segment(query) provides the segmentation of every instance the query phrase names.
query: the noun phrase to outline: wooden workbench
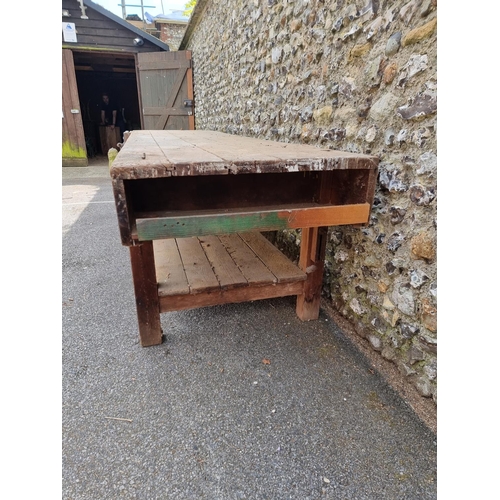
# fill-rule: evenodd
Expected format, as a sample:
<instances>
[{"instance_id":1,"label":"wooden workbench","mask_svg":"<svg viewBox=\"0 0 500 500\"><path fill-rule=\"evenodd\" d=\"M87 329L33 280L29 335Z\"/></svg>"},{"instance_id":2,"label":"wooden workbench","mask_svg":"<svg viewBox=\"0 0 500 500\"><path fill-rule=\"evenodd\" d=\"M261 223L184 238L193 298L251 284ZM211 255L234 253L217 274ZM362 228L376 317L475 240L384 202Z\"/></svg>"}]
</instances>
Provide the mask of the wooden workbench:
<instances>
[{"instance_id":1,"label":"wooden workbench","mask_svg":"<svg viewBox=\"0 0 500 500\"><path fill-rule=\"evenodd\" d=\"M122 244L129 246L141 344L148 346L162 343L160 313L232 302L239 302L297 294L297 315L303 320L318 319L327 231L328 226L368 223L376 183L378 159L372 156L320 149L312 146L269 141L201 130L180 131L133 131L114 161L110 171ZM299 266L294 265L259 232L283 229L302 229Z\"/></svg>"}]
</instances>

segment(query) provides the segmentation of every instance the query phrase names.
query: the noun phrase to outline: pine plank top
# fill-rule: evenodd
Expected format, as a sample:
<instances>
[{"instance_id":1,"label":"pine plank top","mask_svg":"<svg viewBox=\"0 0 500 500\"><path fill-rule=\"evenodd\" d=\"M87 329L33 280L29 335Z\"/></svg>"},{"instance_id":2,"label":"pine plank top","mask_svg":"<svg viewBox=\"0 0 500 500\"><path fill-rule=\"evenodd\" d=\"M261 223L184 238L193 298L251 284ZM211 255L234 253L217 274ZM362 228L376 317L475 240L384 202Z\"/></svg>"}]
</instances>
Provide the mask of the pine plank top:
<instances>
[{"instance_id":1,"label":"pine plank top","mask_svg":"<svg viewBox=\"0 0 500 500\"><path fill-rule=\"evenodd\" d=\"M220 132L204 130L137 130L132 132L110 168L110 176L115 179L137 179L176 176L217 175L229 174L316 171L342 169L377 169L379 159L375 156L318 148L310 145L287 143L233 135Z\"/></svg>"}]
</instances>

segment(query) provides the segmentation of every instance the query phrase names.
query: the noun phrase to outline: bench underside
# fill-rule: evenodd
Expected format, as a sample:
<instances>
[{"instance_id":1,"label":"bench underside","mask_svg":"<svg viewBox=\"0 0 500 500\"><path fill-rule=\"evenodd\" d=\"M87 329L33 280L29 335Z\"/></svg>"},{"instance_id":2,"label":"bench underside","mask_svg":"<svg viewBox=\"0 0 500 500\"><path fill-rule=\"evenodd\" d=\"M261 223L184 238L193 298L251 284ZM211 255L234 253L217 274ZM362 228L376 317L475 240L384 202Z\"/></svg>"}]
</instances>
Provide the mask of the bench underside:
<instances>
[{"instance_id":1,"label":"bench underside","mask_svg":"<svg viewBox=\"0 0 500 500\"><path fill-rule=\"evenodd\" d=\"M160 306L160 312L180 310L227 303L242 302L291 295L302 294L307 274L294 264L268 240L259 231L224 235L211 235L196 237L155 240L153 244Z\"/></svg>"}]
</instances>

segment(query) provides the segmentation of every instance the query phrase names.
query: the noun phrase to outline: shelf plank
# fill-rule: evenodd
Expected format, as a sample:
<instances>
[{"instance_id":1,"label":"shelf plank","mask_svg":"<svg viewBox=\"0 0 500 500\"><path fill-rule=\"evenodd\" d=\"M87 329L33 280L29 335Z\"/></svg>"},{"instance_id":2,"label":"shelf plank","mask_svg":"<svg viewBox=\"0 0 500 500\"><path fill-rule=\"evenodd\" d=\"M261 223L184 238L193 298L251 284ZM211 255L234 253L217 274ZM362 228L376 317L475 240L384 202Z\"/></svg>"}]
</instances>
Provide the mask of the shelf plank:
<instances>
[{"instance_id":1,"label":"shelf plank","mask_svg":"<svg viewBox=\"0 0 500 500\"><path fill-rule=\"evenodd\" d=\"M304 280L308 276L288 259L283 259L283 254L267 239L257 232L250 232L248 233L240 233L240 236L243 240L262 261L267 268L276 276L278 282L281 283Z\"/></svg>"},{"instance_id":2,"label":"shelf plank","mask_svg":"<svg viewBox=\"0 0 500 500\"><path fill-rule=\"evenodd\" d=\"M213 235L205 236L199 238L200 243L212 267L214 273L222 289L227 289L242 286L247 286L248 282L235 263L218 237Z\"/></svg>"},{"instance_id":3,"label":"shelf plank","mask_svg":"<svg viewBox=\"0 0 500 500\"><path fill-rule=\"evenodd\" d=\"M189 294L190 290L180 254L175 239L154 240L153 243L157 282L168 288L172 294L181 295Z\"/></svg>"},{"instance_id":4,"label":"shelf plank","mask_svg":"<svg viewBox=\"0 0 500 500\"><path fill-rule=\"evenodd\" d=\"M154 241L155 258L160 306L162 312L220 304L276 297L287 295L297 295L303 292L306 275L260 233L238 234L202 237L198 238L194 237Z\"/></svg>"},{"instance_id":5,"label":"shelf plank","mask_svg":"<svg viewBox=\"0 0 500 500\"><path fill-rule=\"evenodd\" d=\"M227 235L220 235L219 239L247 281L249 285L255 285L273 283L278 281L276 277L262 262L241 238L239 234L231 234Z\"/></svg>"},{"instance_id":6,"label":"shelf plank","mask_svg":"<svg viewBox=\"0 0 500 500\"><path fill-rule=\"evenodd\" d=\"M184 269L188 281L191 294L200 293L205 291L216 290L220 289L219 283L215 275L204 251L196 237L189 238L180 238L176 240Z\"/></svg>"}]
</instances>

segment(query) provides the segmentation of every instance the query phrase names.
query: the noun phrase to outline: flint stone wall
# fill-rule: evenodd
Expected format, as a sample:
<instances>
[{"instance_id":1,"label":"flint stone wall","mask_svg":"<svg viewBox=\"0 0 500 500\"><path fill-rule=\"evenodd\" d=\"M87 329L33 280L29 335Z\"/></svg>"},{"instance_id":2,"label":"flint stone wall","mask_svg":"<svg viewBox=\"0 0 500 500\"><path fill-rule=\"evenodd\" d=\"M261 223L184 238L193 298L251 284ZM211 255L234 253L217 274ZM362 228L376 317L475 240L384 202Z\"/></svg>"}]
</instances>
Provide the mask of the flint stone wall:
<instances>
[{"instance_id":1,"label":"flint stone wall","mask_svg":"<svg viewBox=\"0 0 500 500\"><path fill-rule=\"evenodd\" d=\"M160 40L169 45L170 51L177 51L180 44L184 35L186 28L186 23L163 23L157 22L156 24L158 29L160 30Z\"/></svg>"},{"instance_id":2,"label":"flint stone wall","mask_svg":"<svg viewBox=\"0 0 500 500\"><path fill-rule=\"evenodd\" d=\"M381 159L378 183L370 224L366 228L343 227L331 228L327 253L324 292L334 306L383 357L394 362L404 377L416 386L422 396L437 399L437 320L436 247L437 157L436 132L437 106L437 25L436 0L387 1L381 0L350 1L346 0L236 0L229 2L218 0L199 0L199 22L184 39L184 47L193 51L196 128L288 142L307 143L320 147L378 155ZM291 256L297 257L300 232L286 231L279 234L278 245Z\"/></svg>"}]
</instances>

